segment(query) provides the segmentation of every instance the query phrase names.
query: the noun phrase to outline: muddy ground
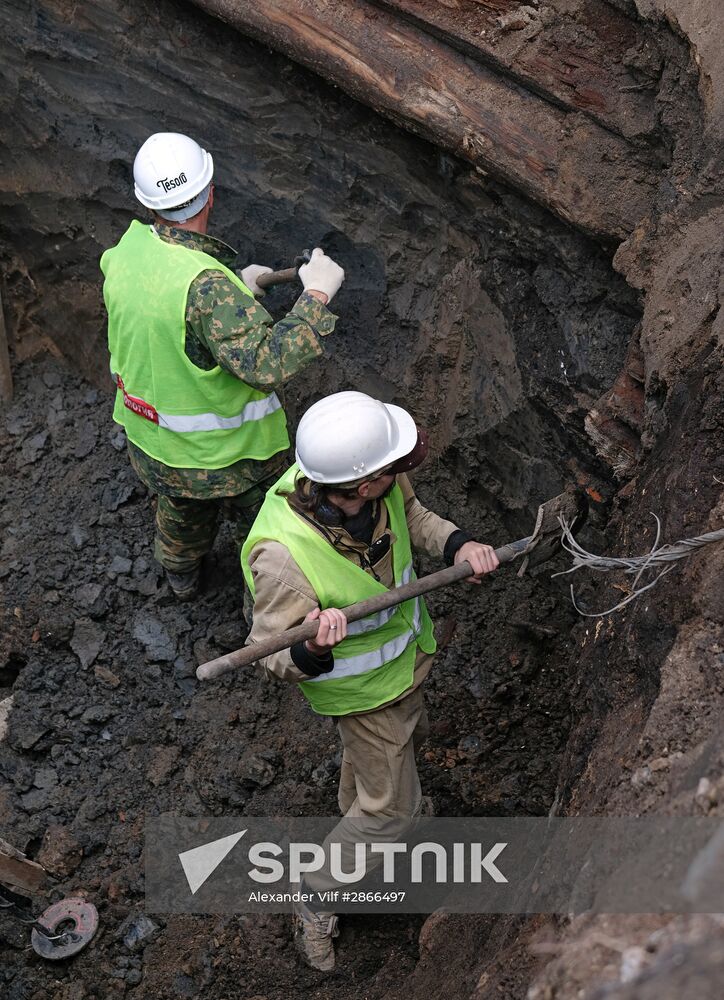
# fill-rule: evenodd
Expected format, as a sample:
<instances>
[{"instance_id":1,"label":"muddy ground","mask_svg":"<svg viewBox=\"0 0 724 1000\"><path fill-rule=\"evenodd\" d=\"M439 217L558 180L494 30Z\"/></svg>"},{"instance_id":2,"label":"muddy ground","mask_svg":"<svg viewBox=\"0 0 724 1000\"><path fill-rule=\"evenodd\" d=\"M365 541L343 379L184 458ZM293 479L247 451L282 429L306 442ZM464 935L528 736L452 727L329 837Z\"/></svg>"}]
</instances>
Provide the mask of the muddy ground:
<instances>
[{"instance_id":1,"label":"muddy ground","mask_svg":"<svg viewBox=\"0 0 724 1000\"><path fill-rule=\"evenodd\" d=\"M14 697L7 740L0 748L3 826L9 823L14 843L62 874L57 893L82 890L100 907L102 932L88 951L66 967L68 981L83 983L89 997L135 987L144 996L205 995L223 997L234 983L243 983L243 996L285 997L313 986L318 978L303 968L291 946L289 923L284 917L225 920L158 919L158 939L135 955L116 934L143 910L143 817L169 811L185 814L334 814L340 753L333 723L314 717L296 691L264 680L250 670L204 687L193 677L197 662L244 642L240 572L230 535L223 532L204 571L204 595L197 603L181 607L172 599L150 554L153 504L127 463L123 437L110 421L110 400L53 360L25 364L17 373L17 398L6 417L0 441L3 466L13 478L3 506L3 681ZM547 576L519 581L511 572L475 594L450 593L432 601L445 647L428 688L433 734L422 752L421 778L440 815L542 814L552 802L557 766L568 728L566 646L572 615ZM352 976L361 984L354 996L380 996L410 973L417 955L418 918L349 918L340 943L340 972L318 995L337 996L340 983ZM49 989L58 972L28 953L26 934L5 931L14 948L8 987L15 998ZM431 505L434 490L420 473L419 495ZM173 971L182 954L186 971Z\"/></svg>"},{"instance_id":2,"label":"muddy ground","mask_svg":"<svg viewBox=\"0 0 724 1000\"><path fill-rule=\"evenodd\" d=\"M193 677L196 663L243 640L241 578L229 534L223 531L204 571L204 593L193 607L175 605L151 557L153 504L129 468L122 438L111 421L97 259L133 217L129 163L146 134L162 126L197 133L215 154L219 186L213 231L239 247L243 258L280 266L307 243L320 242L346 266L348 278L334 305L341 322L322 359L283 393L293 424L307 404L327 392L354 386L410 407L434 434L431 461L415 477L419 496L434 509L495 544L528 533L537 503L574 480L590 490L593 512L583 540L596 551L639 552L651 542L653 509L668 541L722 526L722 470L721 145L711 110L721 94L706 45L700 46L702 82L676 19L677 0L664 0L670 23L646 22L664 57L653 137L667 161L651 213L619 248L595 243L512 190L387 123L319 80L186 5L94 2L78 7L51 0L1 10L4 73L0 237L4 300L13 349L17 399L1 418L0 698L13 695L7 738L0 744L0 830L57 877L56 896L83 891L99 908L102 929L90 948L72 962L50 967L29 950L26 933L2 920L1 991L14 1000L195 997L281 1000L299 996L374 998L667 998L721 996L722 928L714 919L430 917L344 920L337 973L326 979L304 968L293 949L287 917L143 920L143 822L147 814L333 813L339 757L334 725L312 716L294 690L264 682L250 671L202 688ZM482 589L450 591L430 601L443 647L427 689L433 730L420 758L421 782L441 815L716 813L724 799L722 748L722 548L695 556L625 613L588 623L573 613L563 581L501 573ZM624 580L580 582L583 606L598 611L621 599ZM266 301L280 315L294 298L289 288Z\"/></svg>"}]
</instances>

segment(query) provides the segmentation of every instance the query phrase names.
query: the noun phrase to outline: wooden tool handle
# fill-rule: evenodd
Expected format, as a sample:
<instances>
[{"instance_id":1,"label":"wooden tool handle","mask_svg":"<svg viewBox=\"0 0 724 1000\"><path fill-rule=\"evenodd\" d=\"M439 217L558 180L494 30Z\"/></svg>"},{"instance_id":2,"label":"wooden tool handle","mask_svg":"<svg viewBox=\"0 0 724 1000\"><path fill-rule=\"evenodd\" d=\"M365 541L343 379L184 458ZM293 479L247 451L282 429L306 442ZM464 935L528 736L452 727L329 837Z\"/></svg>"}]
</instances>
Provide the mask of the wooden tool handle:
<instances>
[{"instance_id":1,"label":"wooden tool handle","mask_svg":"<svg viewBox=\"0 0 724 1000\"><path fill-rule=\"evenodd\" d=\"M291 267L284 269L260 274L256 279L256 283L259 288L265 289L274 285L291 282L297 279L298 275L298 267Z\"/></svg>"},{"instance_id":2,"label":"wooden tool handle","mask_svg":"<svg viewBox=\"0 0 724 1000\"><path fill-rule=\"evenodd\" d=\"M342 609L349 623L354 622L373 614L445 586L465 579L473 575L472 567L466 560L445 569L418 579ZM280 634L234 651L200 665L195 674L201 680L213 679L235 668L245 666L299 642L315 638L320 623L316 620L303 623ZM522 552L530 540L530 536L495 549L500 564L509 562Z\"/></svg>"},{"instance_id":3,"label":"wooden tool handle","mask_svg":"<svg viewBox=\"0 0 724 1000\"><path fill-rule=\"evenodd\" d=\"M264 289L279 284L292 282L298 278L298 272L300 267L311 260L311 250L306 249L294 258L294 266L284 269L260 274L256 279L256 283L259 288Z\"/></svg>"}]
</instances>

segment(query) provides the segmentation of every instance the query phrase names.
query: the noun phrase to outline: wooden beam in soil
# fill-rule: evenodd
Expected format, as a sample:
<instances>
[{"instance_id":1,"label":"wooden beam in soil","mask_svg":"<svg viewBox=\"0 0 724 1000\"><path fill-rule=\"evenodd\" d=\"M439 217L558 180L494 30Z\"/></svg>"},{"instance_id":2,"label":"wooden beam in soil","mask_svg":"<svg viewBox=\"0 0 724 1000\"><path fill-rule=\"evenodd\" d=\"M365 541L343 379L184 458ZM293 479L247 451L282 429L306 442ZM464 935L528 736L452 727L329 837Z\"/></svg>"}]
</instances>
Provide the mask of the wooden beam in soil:
<instances>
[{"instance_id":1,"label":"wooden beam in soil","mask_svg":"<svg viewBox=\"0 0 724 1000\"><path fill-rule=\"evenodd\" d=\"M14 889L30 893L44 891L47 881L47 874L42 866L31 860L4 840L0 839L0 883L4 883Z\"/></svg>"},{"instance_id":2,"label":"wooden beam in soil","mask_svg":"<svg viewBox=\"0 0 724 1000\"><path fill-rule=\"evenodd\" d=\"M487 66L476 63L457 50L367 0L194 0L196 5L305 66L404 127L501 178L572 223L595 235L623 240L650 208L656 178L651 167L621 138L580 113L557 107Z\"/></svg>"},{"instance_id":3,"label":"wooden beam in soil","mask_svg":"<svg viewBox=\"0 0 724 1000\"><path fill-rule=\"evenodd\" d=\"M508 0L374 0L379 5L408 20L462 52L490 66L558 106L583 112L603 126L629 139L650 137L656 126L656 81L652 77L643 82L640 74L631 72L632 54L652 46L639 23L599 0L549 0L539 6L537 0L529 4Z\"/></svg>"}]
</instances>

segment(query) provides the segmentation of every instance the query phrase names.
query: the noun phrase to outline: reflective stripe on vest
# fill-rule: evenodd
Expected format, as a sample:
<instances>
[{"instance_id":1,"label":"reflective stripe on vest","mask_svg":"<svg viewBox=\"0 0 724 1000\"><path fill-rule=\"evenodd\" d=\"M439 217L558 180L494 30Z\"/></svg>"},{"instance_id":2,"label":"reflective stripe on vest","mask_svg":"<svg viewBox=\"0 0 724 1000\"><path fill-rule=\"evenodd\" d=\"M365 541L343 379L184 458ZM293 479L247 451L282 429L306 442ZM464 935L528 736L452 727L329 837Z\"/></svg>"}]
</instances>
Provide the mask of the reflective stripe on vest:
<instances>
[{"instance_id":1,"label":"reflective stripe on vest","mask_svg":"<svg viewBox=\"0 0 724 1000\"><path fill-rule=\"evenodd\" d=\"M370 615L358 622L350 623L346 637L334 650L334 667L329 673L299 681L299 686L314 711L321 715L340 716L371 711L399 696L412 685L418 649L430 654L436 649L432 624L421 596ZM256 591L250 558L256 546L266 540L278 541L287 549L315 593L321 608L348 606L358 601L388 593L389 589L355 561L337 549L289 505L288 498L294 488L299 469L294 464L270 490L242 548L241 560L246 581L252 594ZM399 587L415 578L404 497L398 484L383 501L387 511L393 539L391 550L394 585Z\"/></svg>"},{"instance_id":2,"label":"reflective stripe on vest","mask_svg":"<svg viewBox=\"0 0 724 1000\"><path fill-rule=\"evenodd\" d=\"M347 635L355 635L373 631L378 628L387 623L396 612L398 605L384 610L377 613L348 624L347 631ZM409 582L413 577L413 568L411 562L403 571L400 582L401 585Z\"/></svg>"},{"instance_id":3,"label":"reflective stripe on vest","mask_svg":"<svg viewBox=\"0 0 724 1000\"><path fill-rule=\"evenodd\" d=\"M240 278L220 261L199 249L163 241L150 227L134 220L117 245L104 252L100 265L105 277L103 292L108 314L108 335L112 372L119 373L113 418L124 427L129 440L149 457L170 467L209 470L223 469L243 459L263 461L289 447L285 413L278 397L241 380L217 364L208 369L196 366L186 353L188 296L194 284L205 272L220 272L239 296L239 308L250 308L254 296Z\"/></svg>"},{"instance_id":4,"label":"reflective stripe on vest","mask_svg":"<svg viewBox=\"0 0 724 1000\"><path fill-rule=\"evenodd\" d=\"M150 404L129 394L120 376L114 372L113 377L114 381L123 394L124 404L127 408L166 429L178 433L234 429L248 422L262 419L283 407L275 392L262 399L253 400L246 404L239 414L226 418L212 412L190 415L168 414L158 411Z\"/></svg>"},{"instance_id":5,"label":"reflective stripe on vest","mask_svg":"<svg viewBox=\"0 0 724 1000\"><path fill-rule=\"evenodd\" d=\"M159 413L159 425L171 431L182 433L200 431L237 428L248 422L258 420L280 409L282 405L275 393L271 393L267 398L250 401L238 415L226 418L213 413L206 413L194 415L172 415Z\"/></svg>"},{"instance_id":6,"label":"reflective stripe on vest","mask_svg":"<svg viewBox=\"0 0 724 1000\"><path fill-rule=\"evenodd\" d=\"M421 631L420 598L414 598L415 606L413 621L413 628L385 643L376 650L350 657L340 657L335 652L334 659L334 667L333 672L305 679L305 683L318 683L361 674L377 669L398 658L405 650L411 641L415 640ZM388 621L397 610L399 605L349 625L348 633L371 631ZM411 563L403 574L403 584L414 578ZM362 629L355 629L355 625L367 625Z\"/></svg>"}]
</instances>

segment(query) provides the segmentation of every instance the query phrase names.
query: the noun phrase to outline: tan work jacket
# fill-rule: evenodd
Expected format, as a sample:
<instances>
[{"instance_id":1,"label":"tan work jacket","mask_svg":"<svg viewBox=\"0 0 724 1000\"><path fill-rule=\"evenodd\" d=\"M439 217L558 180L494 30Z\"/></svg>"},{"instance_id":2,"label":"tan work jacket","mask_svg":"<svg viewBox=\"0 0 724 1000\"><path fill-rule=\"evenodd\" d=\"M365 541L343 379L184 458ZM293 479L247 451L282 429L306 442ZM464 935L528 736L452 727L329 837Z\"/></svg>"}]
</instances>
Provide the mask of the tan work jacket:
<instances>
[{"instance_id":1,"label":"tan work jacket","mask_svg":"<svg viewBox=\"0 0 724 1000\"><path fill-rule=\"evenodd\" d=\"M252 628L246 644L260 641L301 623L307 614L319 605L313 589L286 547L281 542L266 540L252 548L249 560L256 590ZM423 507L416 497L407 476L401 475L396 478L403 494L412 548L425 551L433 556L442 557L445 544L450 535L457 529L455 525ZM297 682L309 679L293 663L289 650L284 650L260 661L267 673L289 682ZM335 547L341 554L359 564L357 553L367 554L368 545L354 539L342 528L324 528L319 531L327 540L331 530L341 540ZM418 650L413 683L396 701L410 693L425 679L432 665L433 656ZM380 583L389 588L394 587L391 545L386 556L373 566ZM380 510L372 541L381 537L388 528L387 507L380 501Z\"/></svg>"}]
</instances>

